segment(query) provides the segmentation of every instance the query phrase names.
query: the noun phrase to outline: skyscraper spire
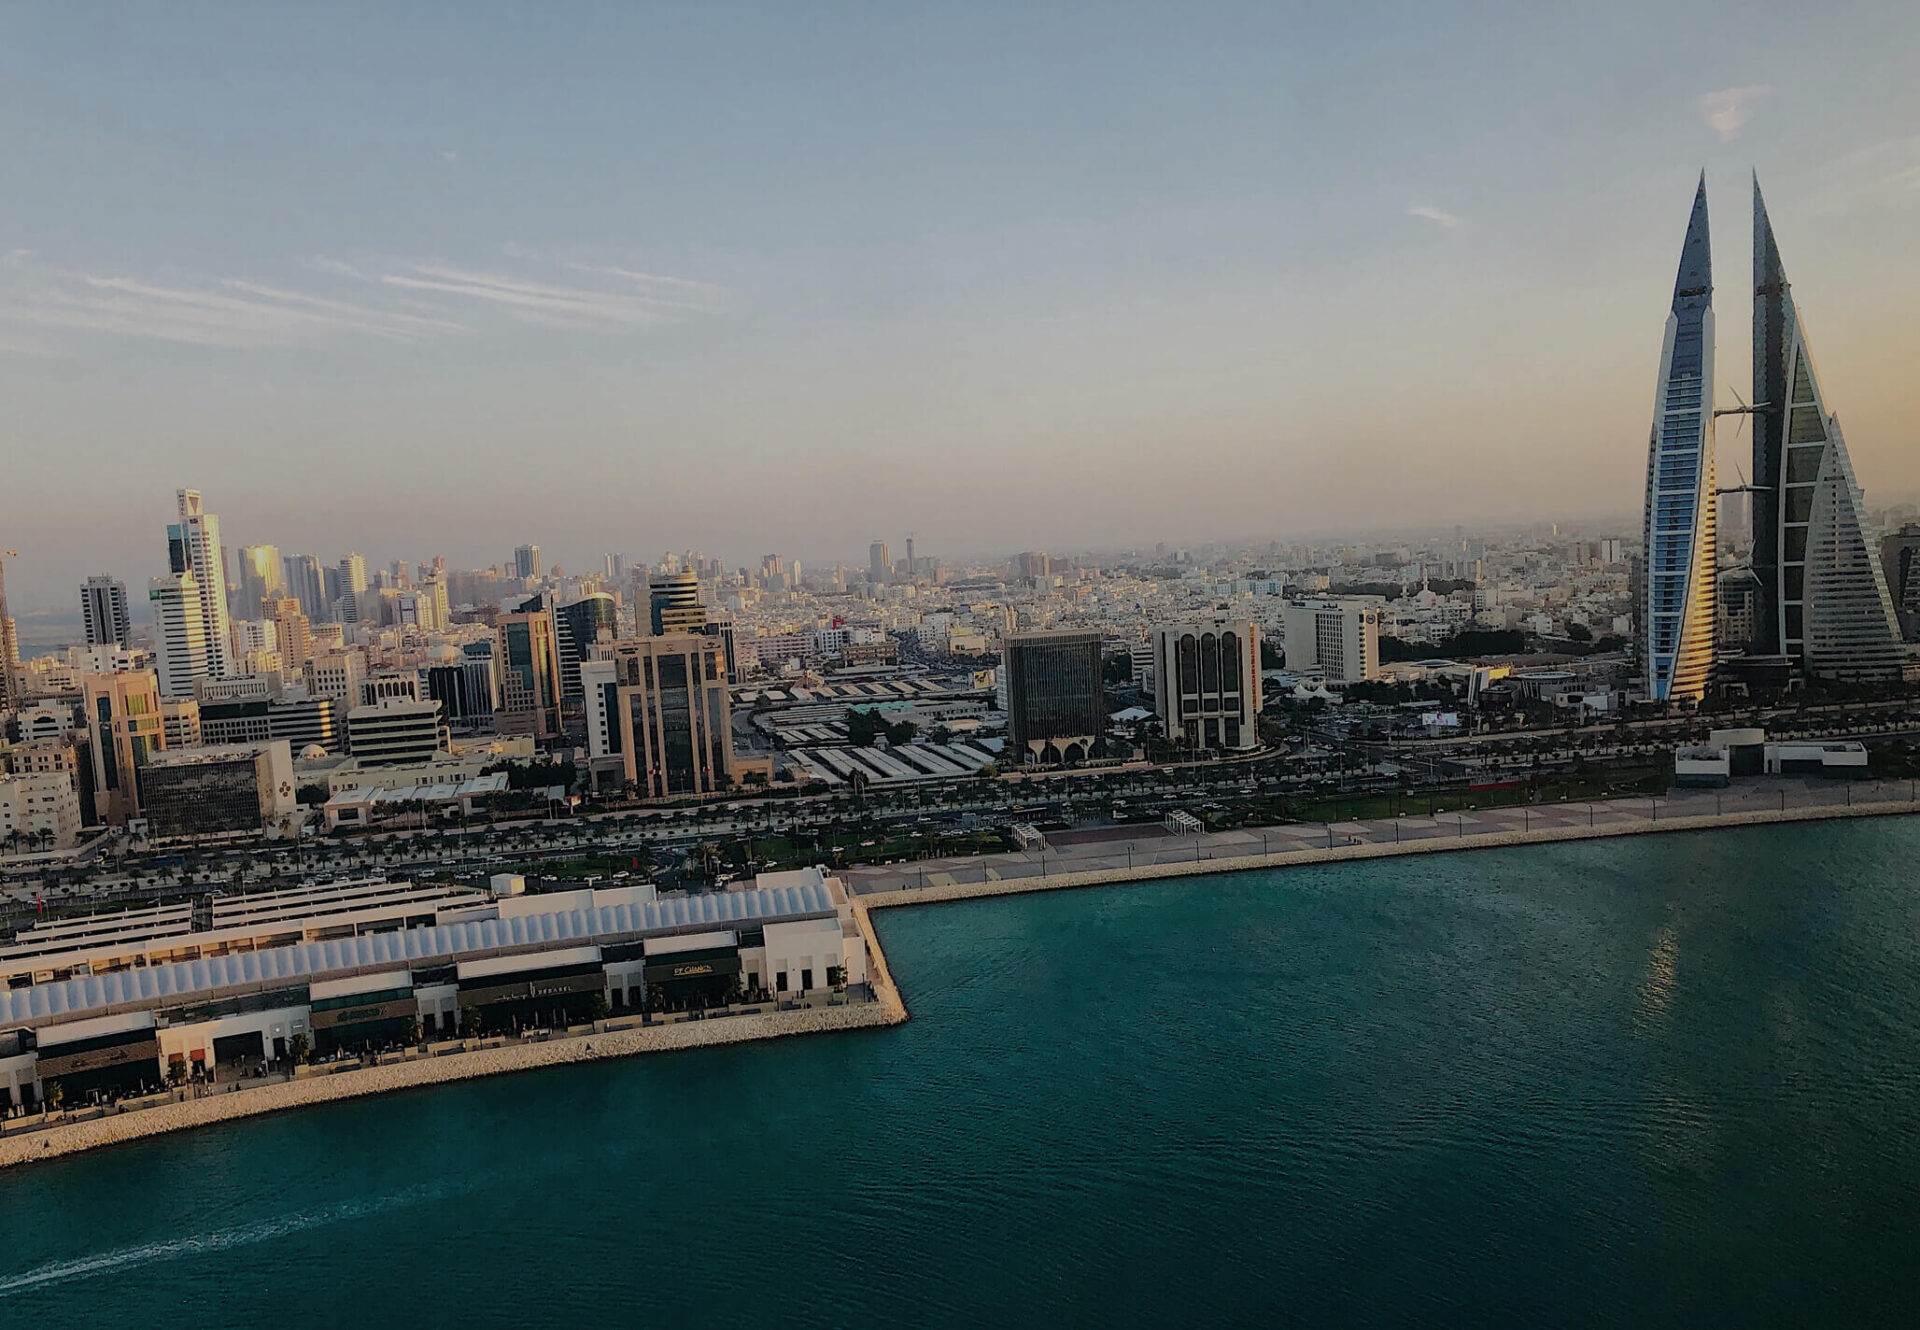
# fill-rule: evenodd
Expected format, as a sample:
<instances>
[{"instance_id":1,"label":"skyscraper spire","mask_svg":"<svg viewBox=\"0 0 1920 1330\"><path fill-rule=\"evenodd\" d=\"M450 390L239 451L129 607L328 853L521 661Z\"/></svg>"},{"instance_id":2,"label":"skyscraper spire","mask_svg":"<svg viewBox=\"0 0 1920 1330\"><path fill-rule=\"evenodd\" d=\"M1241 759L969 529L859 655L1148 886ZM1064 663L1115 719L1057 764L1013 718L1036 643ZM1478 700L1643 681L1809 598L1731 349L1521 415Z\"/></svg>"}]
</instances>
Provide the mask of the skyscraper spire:
<instances>
[{"instance_id":1,"label":"skyscraper spire","mask_svg":"<svg viewBox=\"0 0 1920 1330\"><path fill-rule=\"evenodd\" d=\"M1649 447L1644 532L1645 570L1640 611L1640 651L1647 695L1656 701L1701 699L1713 667L1716 619L1716 510L1711 387L1714 349L1710 242L1704 171L1695 194L1666 325Z\"/></svg>"}]
</instances>

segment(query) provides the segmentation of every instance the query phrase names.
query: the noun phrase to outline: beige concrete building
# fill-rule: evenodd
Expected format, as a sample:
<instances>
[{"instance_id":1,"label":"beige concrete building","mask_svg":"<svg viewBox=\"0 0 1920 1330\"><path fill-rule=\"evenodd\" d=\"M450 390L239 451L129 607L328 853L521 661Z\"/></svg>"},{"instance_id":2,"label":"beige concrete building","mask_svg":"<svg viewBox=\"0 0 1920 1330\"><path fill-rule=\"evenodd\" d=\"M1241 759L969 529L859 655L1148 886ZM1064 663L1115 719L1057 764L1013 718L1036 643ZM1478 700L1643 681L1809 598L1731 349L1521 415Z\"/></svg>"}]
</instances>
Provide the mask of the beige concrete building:
<instances>
[{"instance_id":1,"label":"beige concrete building","mask_svg":"<svg viewBox=\"0 0 1920 1330\"><path fill-rule=\"evenodd\" d=\"M71 847L77 840L82 826L78 795L68 774L59 772L0 776L0 850L9 853Z\"/></svg>"},{"instance_id":2,"label":"beige concrete building","mask_svg":"<svg viewBox=\"0 0 1920 1330\"><path fill-rule=\"evenodd\" d=\"M141 816L139 773L153 754L166 748L158 676L151 669L107 674L82 675L83 706L89 731L97 815L108 825L124 825L128 819Z\"/></svg>"},{"instance_id":3,"label":"beige concrete building","mask_svg":"<svg viewBox=\"0 0 1920 1330\"><path fill-rule=\"evenodd\" d=\"M617 757L623 780L647 797L710 793L732 788L738 777L731 741L730 703L723 643L701 633L674 633L602 645L602 659L613 667L610 683L601 671L583 672L583 678L594 678L599 685L588 690L590 759L606 762Z\"/></svg>"}]
</instances>

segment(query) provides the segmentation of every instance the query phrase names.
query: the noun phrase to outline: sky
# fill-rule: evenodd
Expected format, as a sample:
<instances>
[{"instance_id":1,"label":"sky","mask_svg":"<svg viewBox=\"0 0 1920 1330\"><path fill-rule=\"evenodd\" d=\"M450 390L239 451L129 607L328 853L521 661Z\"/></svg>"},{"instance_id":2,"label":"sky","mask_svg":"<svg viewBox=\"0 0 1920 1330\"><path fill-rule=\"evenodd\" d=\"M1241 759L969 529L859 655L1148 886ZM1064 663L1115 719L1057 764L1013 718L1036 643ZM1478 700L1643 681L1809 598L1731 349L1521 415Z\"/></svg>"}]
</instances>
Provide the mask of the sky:
<instances>
[{"instance_id":1,"label":"sky","mask_svg":"<svg viewBox=\"0 0 1920 1330\"><path fill-rule=\"evenodd\" d=\"M568 567L697 547L740 565L768 552L863 562L870 538L934 553L1323 536L1419 526L1637 516L1661 335L1695 179L1705 169L1714 226L1721 402L1748 391L1749 171L1758 169L1787 269L1870 504L1920 491L1920 442L1907 404L1920 333L1920 5L1685 6L1628 2L1602 6L1357 4L7 5L0 12L0 531L15 614L72 607L85 573L112 572L136 593L161 572L175 489L199 487L230 545L486 566L528 539ZM1721 474L1747 459L1723 421Z\"/></svg>"}]
</instances>

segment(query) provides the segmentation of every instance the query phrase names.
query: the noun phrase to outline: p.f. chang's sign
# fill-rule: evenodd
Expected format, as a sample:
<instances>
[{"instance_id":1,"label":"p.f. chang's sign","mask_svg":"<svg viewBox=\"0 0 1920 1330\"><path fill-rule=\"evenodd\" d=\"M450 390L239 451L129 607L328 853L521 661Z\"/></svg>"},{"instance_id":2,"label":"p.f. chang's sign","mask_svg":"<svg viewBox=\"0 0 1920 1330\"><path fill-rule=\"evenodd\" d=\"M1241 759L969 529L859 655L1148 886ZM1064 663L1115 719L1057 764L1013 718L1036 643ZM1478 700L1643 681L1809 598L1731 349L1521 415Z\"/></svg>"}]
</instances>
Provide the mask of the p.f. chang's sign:
<instances>
[{"instance_id":1,"label":"p.f. chang's sign","mask_svg":"<svg viewBox=\"0 0 1920 1330\"><path fill-rule=\"evenodd\" d=\"M711 964L702 962L681 964L673 966L671 972L671 977L676 978L691 977L715 973L714 968Z\"/></svg>"}]
</instances>

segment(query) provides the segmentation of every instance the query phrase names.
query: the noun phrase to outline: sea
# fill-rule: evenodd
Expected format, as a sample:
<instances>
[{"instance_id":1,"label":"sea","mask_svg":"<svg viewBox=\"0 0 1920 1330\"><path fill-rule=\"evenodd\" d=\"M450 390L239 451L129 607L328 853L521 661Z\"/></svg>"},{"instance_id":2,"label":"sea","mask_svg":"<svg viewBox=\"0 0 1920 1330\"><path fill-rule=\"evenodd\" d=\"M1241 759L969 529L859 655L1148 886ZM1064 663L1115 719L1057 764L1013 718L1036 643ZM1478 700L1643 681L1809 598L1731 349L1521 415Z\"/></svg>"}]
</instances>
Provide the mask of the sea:
<instances>
[{"instance_id":1,"label":"sea","mask_svg":"<svg viewBox=\"0 0 1920 1330\"><path fill-rule=\"evenodd\" d=\"M902 1026L536 1072L292 1112L0 1173L0 1325L15 1326L862 1326L1914 1326L1920 1308L1920 819L1902 818L1655 836L1290 869L886 911L877 924L913 1018Z\"/></svg>"}]
</instances>

